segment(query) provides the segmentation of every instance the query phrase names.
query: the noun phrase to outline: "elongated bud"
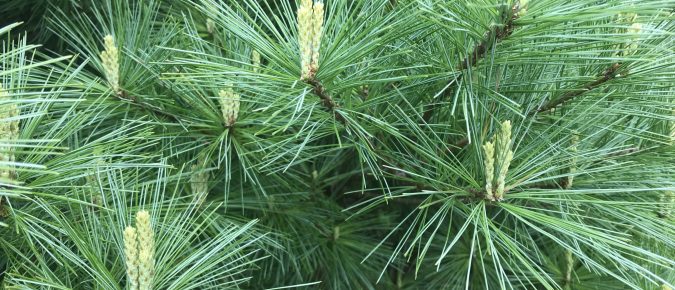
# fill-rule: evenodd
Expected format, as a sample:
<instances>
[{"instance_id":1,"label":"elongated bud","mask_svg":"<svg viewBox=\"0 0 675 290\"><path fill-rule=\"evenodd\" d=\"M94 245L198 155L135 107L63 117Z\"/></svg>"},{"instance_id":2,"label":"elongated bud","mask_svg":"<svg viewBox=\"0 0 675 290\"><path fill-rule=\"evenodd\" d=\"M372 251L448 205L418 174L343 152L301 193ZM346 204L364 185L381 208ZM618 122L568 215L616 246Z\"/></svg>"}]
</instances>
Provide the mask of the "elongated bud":
<instances>
[{"instance_id":1,"label":"elongated bud","mask_svg":"<svg viewBox=\"0 0 675 290\"><path fill-rule=\"evenodd\" d=\"M119 54L118 49L115 44L113 37L110 35L106 35L104 38L104 50L100 52L100 56L106 78L114 93L118 96L122 96L122 92L119 81Z\"/></svg>"},{"instance_id":2,"label":"elongated bud","mask_svg":"<svg viewBox=\"0 0 675 290\"><path fill-rule=\"evenodd\" d=\"M324 16L324 4L320 2L315 3L311 0L302 0L298 9L297 21L298 23L298 36L301 58L301 79L306 80L314 78L319 67L319 53L321 42L321 37L323 32Z\"/></svg>"},{"instance_id":3,"label":"elongated bud","mask_svg":"<svg viewBox=\"0 0 675 290\"><path fill-rule=\"evenodd\" d=\"M571 137L569 150L572 155L572 159L570 161L569 173L564 184L564 189L569 189L573 186L574 176L577 171L577 158L576 153L577 155L578 150L577 146L579 141L579 136L575 131Z\"/></svg>"},{"instance_id":4,"label":"elongated bud","mask_svg":"<svg viewBox=\"0 0 675 290\"><path fill-rule=\"evenodd\" d=\"M197 165L192 165L192 174L190 178L190 184L191 190L194 196L194 201L198 206L202 204L208 194L208 186L209 176L208 172L203 170Z\"/></svg>"},{"instance_id":5,"label":"elongated bud","mask_svg":"<svg viewBox=\"0 0 675 290\"><path fill-rule=\"evenodd\" d=\"M235 92L230 88L219 91L219 101L223 118L227 127L233 126L237 120L240 107L240 95Z\"/></svg>"},{"instance_id":6,"label":"elongated bud","mask_svg":"<svg viewBox=\"0 0 675 290\"><path fill-rule=\"evenodd\" d=\"M206 24L207 31L209 34L213 34L215 31L215 24L213 20L211 19L207 19Z\"/></svg>"},{"instance_id":7,"label":"elongated bud","mask_svg":"<svg viewBox=\"0 0 675 290\"><path fill-rule=\"evenodd\" d=\"M566 262L565 282L568 284L571 283L572 279L572 275L575 263L573 254L570 250L566 250L565 254Z\"/></svg>"},{"instance_id":8,"label":"elongated bud","mask_svg":"<svg viewBox=\"0 0 675 290\"><path fill-rule=\"evenodd\" d=\"M630 55L635 53L638 49L639 45L640 34L642 30L642 24L640 23L633 23L628 30L629 35L630 34L631 38L629 43L627 46L626 51L626 55Z\"/></svg>"},{"instance_id":9,"label":"elongated bud","mask_svg":"<svg viewBox=\"0 0 675 290\"><path fill-rule=\"evenodd\" d=\"M494 179L494 168L495 164L494 157L495 152L494 148L494 144L491 142L487 142L483 145L484 157L484 161L486 184L485 183L486 194L486 198L490 200L494 199L493 185Z\"/></svg>"},{"instance_id":10,"label":"elongated bud","mask_svg":"<svg viewBox=\"0 0 675 290\"><path fill-rule=\"evenodd\" d=\"M675 206L675 192L671 191L665 191L661 194L660 198L660 202L661 204L659 212L659 216L663 218L666 218L671 216L673 211L673 207Z\"/></svg>"},{"instance_id":11,"label":"elongated bud","mask_svg":"<svg viewBox=\"0 0 675 290\"><path fill-rule=\"evenodd\" d=\"M138 243L137 230L133 227L129 226L124 229L124 247L127 278L128 280L130 290L139 290L139 270L138 251L139 247Z\"/></svg>"},{"instance_id":12,"label":"elongated bud","mask_svg":"<svg viewBox=\"0 0 675 290\"><path fill-rule=\"evenodd\" d=\"M318 70L319 66L319 56L321 43L321 39L323 31L324 15L324 4L320 2L315 3L313 8L312 47L312 59L310 71L312 76L314 76Z\"/></svg>"},{"instance_id":13,"label":"elongated bud","mask_svg":"<svg viewBox=\"0 0 675 290\"><path fill-rule=\"evenodd\" d=\"M529 0L520 0L518 5L519 5L518 17L521 17L527 14L528 4L529 4Z\"/></svg>"},{"instance_id":14,"label":"elongated bud","mask_svg":"<svg viewBox=\"0 0 675 290\"><path fill-rule=\"evenodd\" d=\"M136 216L136 224L139 249L138 254L139 290L151 290L155 272L155 267L154 259L155 247L154 234L152 230L149 213L144 210L138 212Z\"/></svg>"},{"instance_id":15,"label":"elongated bud","mask_svg":"<svg viewBox=\"0 0 675 290\"><path fill-rule=\"evenodd\" d=\"M671 145L675 145L675 117L673 122L672 120L670 123L670 143ZM671 113L674 118L675 116L675 108L671 110Z\"/></svg>"},{"instance_id":16,"label":"elongated bud","mask_svg":"<svg viewBox=\"0 0 675 290\"><path fill-rule=\"evenodd\" d=\"M497 155L496 159L500 160L499 169L499 173L497 179L497 188L494 196L495 200L502 200L504 196L505 186L505 181L508 170L513 157L513 153L510 148L511 140L511 129L512 129L510 121L506 121L502 123L500 132L498 136L496 150Z\"/></svg>"},{"instance_id":17,"label":"elongated bud","mask_svg":"<svg viewBox=\"0 0 675 290\"><path fill-rule=\"evenodd\" d=\"M297 12L298 32L299 43L301 58L301 79L310 79L310 69L312 58L312 40L313 36L312 21L312 0L302 0Z\"/></svg>"},{"instance_id":18,"label":"elongated bud","mask_svg":"<svg viewBox=\"0 0 675 290\"><path fill-rule=\"evenodd\" d=\"M3 197L0 197L0 218L7 218L9 215L10 214L8 209L7 209L5 205L3 205Z\"/></svg>"},{"instance_id":19,"label":"elongated bud","mask_svg":"<svg viewBox=\"0 0 675 290\"><path fill-rule=\"evenodd\" d=\"M251 59L253 67L253 72L256 73L260 71L261 61L261 56L259 52L255 50L253 50L251 55Z\"/></svg>"},{"instance_id":20,"label":"elongated bud","mask_svg":"<svg viewBox=\"0 0 675 290\"><path fill-rule=\"evenodd\" d=\"M19 132L19 122L18 117L20 113L16 104L9 95L3 88L2 84L0 84L0 143L5 143L0 146L0 162L6 163L15 162L15 161L14 144L18 138ZM0 164L0 180L7 182L16 178L16 172L13 164Z\"/></svg>"},{"instance_id":21,"label":"elongated bud","mask_svg":"<svg viewBox=\"0 0 675 290\"><path fill-rule=\"evenodd\" d=\"M620 13L617 17L617 22L620 27L617 32L619 34L628 35L628 39L624 43L618 44L615 55L620 56L626 56L634 54L637 50L639 43L640 34L642 30L642 24L636 22L638 17L637 13Z\"/></svg>"}]
</instances>

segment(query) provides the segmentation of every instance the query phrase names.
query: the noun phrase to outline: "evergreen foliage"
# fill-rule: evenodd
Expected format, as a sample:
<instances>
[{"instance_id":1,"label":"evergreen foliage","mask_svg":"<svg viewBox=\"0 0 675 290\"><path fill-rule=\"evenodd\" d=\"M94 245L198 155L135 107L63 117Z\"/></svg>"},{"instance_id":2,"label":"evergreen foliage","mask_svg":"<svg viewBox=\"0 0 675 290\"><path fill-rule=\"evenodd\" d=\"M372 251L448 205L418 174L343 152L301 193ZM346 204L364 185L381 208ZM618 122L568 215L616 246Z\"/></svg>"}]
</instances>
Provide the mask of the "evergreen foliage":
<instances>
[{"instance_id":1,"label":"evergreen foliage","mask_svg":"<svg viewBox=\"0 0 675 290\"><path fill-rule=\"evenodd\" d=\"M1 2L0 62L0 289L649 289L673 289L675 277L675 0L184 0L172 1L150 0L6 0Z\"/></svg>"}]
</instances>

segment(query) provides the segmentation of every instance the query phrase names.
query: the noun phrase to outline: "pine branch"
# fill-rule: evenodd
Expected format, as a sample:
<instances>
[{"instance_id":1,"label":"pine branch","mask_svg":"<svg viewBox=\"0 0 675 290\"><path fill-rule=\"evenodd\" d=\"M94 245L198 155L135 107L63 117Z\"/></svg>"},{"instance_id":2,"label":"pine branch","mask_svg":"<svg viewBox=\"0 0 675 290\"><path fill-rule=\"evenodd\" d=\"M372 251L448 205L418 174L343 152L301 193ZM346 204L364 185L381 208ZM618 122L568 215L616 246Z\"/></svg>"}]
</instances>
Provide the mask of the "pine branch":
<instances>
[{"instance_id":1,"label":"pine branch","mask_svg":"<svg viewBox=\"0 0 675 290\"><path fill-rule=\"evenodd\" d=\"M314 78L312 79L307 80L307 83L311 85L313 88L313 93L320 97L324 106L331 111L338 107L337 105L327 91L320 81Z\"/></svg>"},{"instance_id":2,"label":"pine branch","mask_svg":"<svg viewBox=\"0 0 675 290\"><path fill-rule=\"evenodd\" d=\"M516 1L516 3L509 9L502 7L500 15L500 19L505 20L503 23L493 25L478 45L474 49L472 53L468 56L458 65L457 70L465 70L476 65L494 45L512 34L514 29L514 21L518 19L520 8L520 1Z\"/></svg>"},{"instance_id":3,"label":"pine branch","mask_svg":"<svg viewBox=\"0 0 675 290\"><path fill-rule=\"evenodd\" d=\"M335 109L340 107L333 99L327 91L325 87L317 78L306 79L306 83L312 86L312 92L320 98L323 106L331 112L333 112L337 120L344 124L346 120L339 114L335 113Z\"/></svg>"},{"instance_id":4,"label":"pine branch","mask_svg":"<svg viewBox=\"0 0 675 290\"><path fill-rule=\"evenodd\" d=\"M604 2L589 0L536 2L529 15L527 0L501 1L489 9L460 1L435 11L435 2L355 0L344 6L333 0L260 1L178 0L170 5L101 0L104 4L84 10L59 9L46 28L63 42L54 52L74 50L98 62L101 32L117 38L127 57L115 62L117 45L106 45L106 78L116 98L104 96L110 103L124 102L132 113L122 129L117 119L126 109L109 115L108 106L78 101L101 98L101 85L73 94L68 89L101 76L98 65L66 68L51 61L38 70L22 51L0 54L4 71L2 83L14 89L9 102L20 101L20 114L3 120L20 119L21 143L0 135L0 153L21 152L3 159L4 167L29 165L19 177L28 189L2 188L7 173L0 175L0 189L37 201L12 204L11 218L23 221L15 231L2 221L3 209L9 209L10 196L0 198L0 264L6 264L0 284L18 288L44 283L72 287L130 288L136 268L124 258L140 256L88 241L121 239L129 217L148 209L142 223L157 240L157 257L167 258L153 268L155 288L224 287L278 288L283 285L331 289L412 288L420 286L435 289L465 283L467 287L591 288L599 283L621 283L636 289L653 287L650 282L667 282L667 246L674 243L671 229L653 215L672 218L671 144L662 139L675 135L670 88L675 76L671 71L672 8L662 1ZM503 119L519 113L525 122L516 137L520 155L507 181L512 139L502 137L482 151L474 136L487 134L491 118ZM374 111L354 121L342 101L354 96ZM319 47L331 61L323 64L322 75L347 75L348 82L335 84L327 78L317 78ZM632 71L629 87L620 79L630 67L615 60L588 62L597 57L629 58L641 67ZM610 107L594 99L608 88L630 96ZM562 88L547 90L540 86L560 84L559 73L586 62L585 74L568 74ZM436 62L427 56L440 52L454 57L439 80ZM287 80L298 81L312 103L296 99ZM419 92L434 82L445 87L432 99ZM293 74L297 60L293 38L301 43L301 78ZM185 271L179 265L184 259L202 261L196 271ZM345 126L334 135L334 125L312 123L316 116ZM472 254L478 240L485 244L485 260ZM472 90L475 95L499 95L484 102L464 94ZM492 66L491 59L496 50L504 70ZM500 83L528 94L504 93ZM448 114L453 103L458 101L459 117ZM555 114L579 104L586 109ZM120 66L123 72L126 92L119 86ZM242 120L234 131L242 97ZM237 96L221 90L236 85ZM513 279L498 279L499 274L512 272ZM432 13L427 19L417 17L420 10ZM69 72L53 82L52 73ZM576 270L590 275L575 280ZM478 80L493 82L488 86L476 86ZM106 267L87 267L81 260ZM516 25L528 25L522 36ZM410 113L423 104L421 115ZM14 4L39 0L8 0ZM51 252L66 252L53 260ZM515 66L525 70L504 73ZM544 255L550 262L536 264ZM288 263L302 257L304 263Z\"/></svg>"},{"instance_id":5,"label":"pine branch","mask_svg":"<svg viewBox=\"0 0 675 290\"><path fill-rule=\"evenodd\" d=\"M489 51L498 43L512 34L515 27L514 22L519 18L520 5L520 1L516 1L514 5L510 9L502 7L499 19L505 20L501 23L492 25L486 33L484 38L475 46L471 54L467 56L457 65L456 70L459 71L463 71L471 67L474 67L485 55ZM425 122L429 121L433 115L434 111L438 106L438 102L422 115ZM441 101L454 95L454 90L447 88L441 96ZM461 75L448 81L446 86L449 86L453 83L458 84L464 74Z\"/></svg>"},{"instance_id":6,"label":"pine branch","mask_svg":"<svg viewBox=\"0 0 675 290\"><path fill-rule=\"evenodd\" d=\"M559 97L544 104L534 111L530 112L529 116L535 115L535 113L548 111L556 107L583 95L588 92L600 86L613 79L618 75L618 71L621 65L620 63L615 63L604 72L601 77L581 87L568 92ZM469 143L468 137L464 137L455 143L454 146L461 149Z\"/></svg>"},{"instance_id":7,"label":"pine branch","mask_svg":"<svg viewBox=\"0 0 675 290\"><path fill-rule=\"evenodd\" d=\"M165 111L155 107L153 107L147 104L140 102L137 97L130 95L123 91L123 95L119 97L122 100L126 101L131 104L145 110L154 114L159 115L172 120L177 123L182 123L178 117Z\"/></svg>"},{"instance_id":8,"label":"pine branch","mask_svg":"<svg viewBox=\"0 0 675 290\"><path fill-rule=\"evenodd\" d=\"M618 70L622 63L616 63L612 65L612 66L605 70L601 77L587 84L580 88L570 91L555 99L548 102L541 106L535 111L531 112L530 115L532 115L538 112L542 112L550 110L564 103L572 100L577 97L581 96L590 91L598 87L615 78L618 74Z\"/></svg>"}]
</instances>

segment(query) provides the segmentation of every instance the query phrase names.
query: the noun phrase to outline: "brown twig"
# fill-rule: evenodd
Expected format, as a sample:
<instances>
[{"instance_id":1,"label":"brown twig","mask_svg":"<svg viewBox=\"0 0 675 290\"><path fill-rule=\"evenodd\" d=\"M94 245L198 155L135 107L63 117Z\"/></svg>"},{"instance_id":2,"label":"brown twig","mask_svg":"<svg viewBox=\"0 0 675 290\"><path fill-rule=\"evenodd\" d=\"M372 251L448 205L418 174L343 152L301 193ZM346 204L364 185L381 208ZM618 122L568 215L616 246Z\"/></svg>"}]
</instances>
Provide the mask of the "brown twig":
<instances>
[{"instance_id":1,"label":"brown twig","mask_svg":"<svg viewBox=\"0 0 675 290\"><path fill-rule=\"evenodd\" d=\"M520 8L520 1L518 1L509 9L501 9L500 18L506 21L503 23L493 25L481 41L474 49L472 53L466 57L457 67L458 70L464 70L476 65L494 45L512 34L514 29L514 21L518 19Z\"/></svg>"},{"instance_id":2,"label":"brown twig","mask_svg":"<svg viewBox=\"0 0 675 290\"><path fill-rule=\"evenodd\" d=\"M322 105L330 111L334 113L335 118L342 123L345 123L345 119L339 114L335 112L335 109L339 108L339 105L335 102L321 82L315 78L311 78L304 81L312 87L312 92L320 98L322 102Z\"/></svg>"},{"instance_id":3,"label":"brown twig","mask_svg":"<svg viewBox=\"0 0 675 290\"><path fill-rule=\"evenodd\" d=\"M603 72L601 77L587 84L580 88L567 92L559 97L548 102L541 106L535 111L531 112L530 115L531 115L537 112L542 112L550 110L560 105L584 94L585 93L594 89L613 79L617 76L619 68L621 67L621 63L615 63Z\"/></svg>"},{"instance_id":4,"label":"brown twig","mask_svg":"<svg viewBox=\"0 0 675 290\"><path fill-rule=\"evenodd\" d=\"M313 89L313 93L320 97L321 100L323 105L330 110L334 110L337 106L337 105L332 98L327 92L325 88L321 83L321 82L314 78L310 79L309 78L306 82L311 85Z\"/></svg>"},{"instance_id":5,"label":"brown twig","mask_svg":"<svg viewBox=\"0 0 675 290\"><path fill-rule=\"evenodd\" d=\"M178 123L182 123L181 122L178 117L172 114L170 114L159 109L146 104L139 101L138 98L123 91L122 96L118 96L119 98L128 102L134 105L152 113L163 116L172 120Z\"/></svg>"},{"instance_id":6,"label":"brown twig","mask_svg":"<svg viewBox=\"0 0 675 290\"><path fill-rule=\"evenodd\" d=\"M486 33L486 37L474 48L473 52L460 63L457 68L459 70L464 70L476 65L495 44L512 34L514 29L514 21L518 19L520 9L519 2L517 2L511 9L502 11L502 19L508 19L504 25L495 25ZM616 77L619 68L621 64L615 63L603 73L601 77L587 84L582 87L568 92L557 98L546 103L531 113L547 111L586 93L598 87ZM436 102L429 110L424 113L423 118L425 122L429 121L433 114L434 110L438 105ZM462 148L469 144L468 138L464 137L454 144L456 148ZM442 95L442 100L454 94L454 90L446 89ZM458 82L458 78L448 81L449 84L454 81ZM507 18L504 13L511 13ZM460 74L459 78L463 77Z\"/></svg>"},{"instance_id":7,"label":"brown twig","mask_svg":"<svg viewBox=\"0 0 675 290\"><path fill-rule=\"evenodd\" d=\"M504 19L503 23L492 25L486 33L484 38L475 46L471 54L467 56L457 65L456 70L460 72L476 65L494 45L512 34L515 27L514 22L519 17L520 5L520 1L518 1L509 9L503 8L500 14L500 19ZM436 103L422 115L425 122L429 121L433 114L434 110L438 107L438 103ZM441 95L441 100L447 99L454 94L454 89L446 88ZM449 80L445 86L448 87L454 82L458 84L463 74L454 79Z\"/></svg>"},{"instance_id":8,"label":"brown twig","mask_svg":"<svg viewBox=\"0 0 675 290\"><path fill-rule=\"evenodd\" d=\"M536 113L548 111L564 103L572 100L594 89L615 78L618 74L621 63L615 63L603 73L601 77L579 88L567 92L559 97L544 104L538 108L534 111L530 112L529 116L533 115ZM464 137L458 141L454 144L455 147L462 148L468 144L468 138Z\"/></svg>"}]
</instances>

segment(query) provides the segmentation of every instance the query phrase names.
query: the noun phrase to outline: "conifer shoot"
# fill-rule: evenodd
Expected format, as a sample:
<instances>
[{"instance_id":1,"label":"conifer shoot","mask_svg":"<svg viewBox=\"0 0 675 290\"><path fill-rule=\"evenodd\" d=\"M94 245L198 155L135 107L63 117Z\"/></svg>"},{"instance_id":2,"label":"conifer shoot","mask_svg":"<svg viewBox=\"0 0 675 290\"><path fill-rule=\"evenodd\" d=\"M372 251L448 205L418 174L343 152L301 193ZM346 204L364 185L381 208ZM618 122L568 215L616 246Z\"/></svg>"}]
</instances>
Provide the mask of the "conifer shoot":
<instances>
[{"instance_id":1,"label":"conifer shoot","mask_svg":"<svg viewBox=\"0 0 675 290\"><path fill-rule=\"evenodd\" d=\"M155 247L154 234L152 230L149 213L143 209L136 214L136 227L127 226L124 231L124 245L125 259L127 270L127 275L130 290L151 290L155 274L155 263L154 259L155 253Z\"/></svg>"},{"instance_id":2,"label":"conifer shoot","mask_svg":"<svg viewBox=\"0 0 675 290\"><path fill-rule=\"evenodd\" d=\"M506 121L501 124L500 130L497 135L493 137L493 141L486 142L483 147L486 182L485 188L486 190L486 199L494 201L498 201L503 200L505 192L505 182L508 170L513 157L513 153L511 149L511 121ZM495 172L497 173L495 177Z\"/></svg>"},{"instance_id":3,"label":"conifer shoot","mask_svg":"<svg viewBox=\"0 0 675 290\"><path fill-rule=\"evenodd\" d=\"M572 187L574 179L574 175L576 174L577 170L577 157L579 138L578 133L574 132L571 138L570 143L571 143L569 149L570 153L573 154L570 164L569 171L566 182L564 183L564 187L565 189L569 189Z\"/></svg>"},{"instance_id":4,"label":"conifer shoot","mask_svg":"<svg viewBox=\"0 0 675 290\"><path fill-rule=\"evenodd\" d=\"M235 92L232 88L228 88L219 91L219 102L221 107L221 111L226 127L230 127L234 125L238 117L239 112L240 108L240 95Z\"/></svg>"},{"instance_id":5,"label":"conifer shoot","mask_svg":"<svg viewBox=\"0 0 675 290\"><path fill-rule=\"evenodd\" d=\"M311 0L302 0L298 9L297 15L299 44L301 57L301 80L309 80L314 78L319 67L319 54L321 43L321 37L323 32L324 16L324 4L320 2L315 3Z\"/></svg>"},{"instance_id":6,"label":"conifer shoot","mask_svg":"<svg viewBox=\"0 0 675 290\"><path fill-rule=\"evenodd\" d=\"M155 250L154 237L150 222L150 217L148 212L144 210L137 212L136 218L136 222L139 250L138 254L139 286L139 290L151 290L154 276L154 254Z\"/></svg>"},{"instance_id":7,"label":"conifer shoot","mask_svg":"<svg viewBox=\"0 0 675 290\"><path fill-rule=\"evenodd\" d=\"M484 155L484 161L486 182L485 186L486 194L486 198L490 200L494 199L493 193L493 189L492 184L493 186L494 170L494 144L491 142L487 142L483 145Z\"/></svg>"},{"instance_id":8,"label":"conifer shoot","mask_svg":"<svg viewBox=\"0 0 675 290\"><path fill-rule=\"evenodd\" d=\"M504 196L505 190L505 181L508 170L513 157L513 153L510 148L511 140L511 122L508 120L502 123L500 132L497 144L497 148L498 158L500 162L499 167L499 174L497 180L497 187L494 198L497 200L502 200Z\"/></svg>"},{"instance_id":9,"label":"conifer shoot","mask_svg":"<svg viewBox=\"0 0 675 290\"><path fill-rule=\"evenodd\" d=\"M15 157L13 145L12 143L18 139L19 131L19 121L17 117L19 116L19 110L16 104L12 102L10 96L3 88L2 84L0 84L0 111L0 141L8 145L0 145L0 162L5 163L15 162ZM0 179L7 181L15 178L16 173L12 165L3 165L0 169Z\"/></svg>"},{"instance_id":10,"label":"conifer shoot","mask_svg":"<svg viewBox=\"0 0 675 290\"><path fill-rule=\"evenodd\" d=\"M135 228L130 226L127 226L124 231L124 245L125 259L127 271L126 272L130 290L138 290L139 286L138 281L138 245L137 232Z\"/></svg>"},{"instance_id":11,"label":"conifer shoot","mask_svg":"<svg viewBox=\"0 0 675 290\"><path fill-rule=\"evenodd\" d=\"M119 79L119 54L117 46L116 46L112 35L106 35L104 38L104 50L100 54L101 61L104 69L105 76L114 94L120 97L122 96L122 90L120 86Z\"/></svg>"}]
</instances>

